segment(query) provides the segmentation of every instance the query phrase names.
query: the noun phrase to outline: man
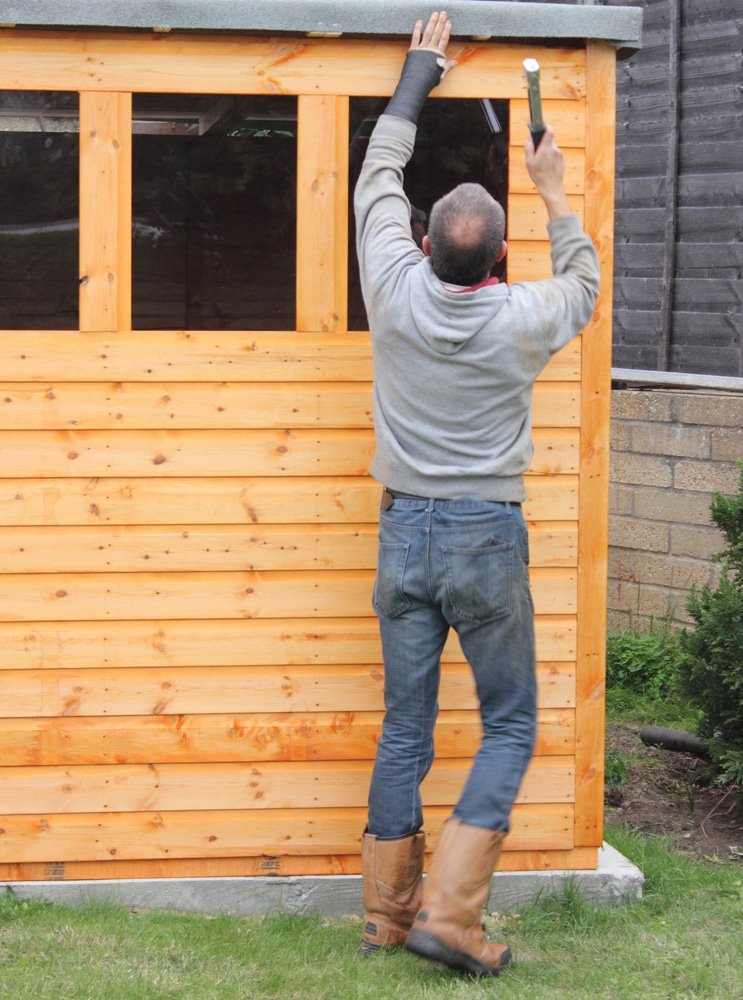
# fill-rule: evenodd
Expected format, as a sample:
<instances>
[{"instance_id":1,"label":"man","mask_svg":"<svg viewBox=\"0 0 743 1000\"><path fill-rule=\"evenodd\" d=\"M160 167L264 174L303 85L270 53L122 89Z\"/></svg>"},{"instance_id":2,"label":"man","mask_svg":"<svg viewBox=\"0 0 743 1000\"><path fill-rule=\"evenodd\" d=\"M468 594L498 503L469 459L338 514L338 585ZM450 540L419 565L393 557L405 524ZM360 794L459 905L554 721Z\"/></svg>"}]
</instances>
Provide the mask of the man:
<instances>
[{"instance_id":1,"label":"man","mask_svg":"<svg viewBox=\"0 0 743 1000\"><path fill-rule=\"evenodd\" d=\"M511 957L507 947L484 941L481 924L482 909L509 825L510 811L533 751L536 713L533 609L528 580L528 540L520 503L525 497L523 477L532 456L530 410L533 385L543 367L590 319L598 290L596 253L568 204L563 186L564 158L548 128L537 152L526 138L526 165L548 211L554 278L506 286L489 277L492 268L506 253L503 210L480 185L461 185L434 205L421 252L411 236L411 209L402 187L402 171L413 152L417 118L428 94L453 64L445 59L452 26L445 12L434 12L425 27L418 21L397 89L375 127L355 193L359 270L373 341L375 371L374 414L377 447L371 472L385 485L380 516L379 561L373 601L379 618L385 667L385 717L370 788L368 824L361 844L366 918L362 953L398 946L472 975L495 976ZM455 628L475 678L483 729L483 739L460 799L442 831L423 887L421 877L425 840L419 787L432 765L441 653L450 628Z\"/></svg>"}]
</instances>

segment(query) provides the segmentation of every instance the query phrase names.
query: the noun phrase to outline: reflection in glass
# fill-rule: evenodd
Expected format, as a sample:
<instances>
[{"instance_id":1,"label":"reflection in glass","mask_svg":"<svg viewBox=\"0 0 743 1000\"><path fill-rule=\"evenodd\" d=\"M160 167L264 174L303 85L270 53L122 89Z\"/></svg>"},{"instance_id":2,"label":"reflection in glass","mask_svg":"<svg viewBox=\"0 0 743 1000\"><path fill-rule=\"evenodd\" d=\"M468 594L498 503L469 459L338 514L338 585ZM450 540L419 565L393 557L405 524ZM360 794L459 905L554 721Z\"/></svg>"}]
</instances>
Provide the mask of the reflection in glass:
<instances>
[{"instance_id":1,"label":"reflection in glass","mask_svg":"<svg viewBox=\"0 0 743 1000\"><path fill-rule=\"evenodd\" d=\"M475 182L482 184L507 209L508 149L508 102L453 99L435 99L427 102L420 117L414 155L405 170L405 191L411 203L413 235L419 242L425 232L427 217L435 201L460 183ZM384 110L389 98L352 98L350 116L350 198L360 170L371 133L378 117ZM369 329L361 295L355 249L355 233L352 219L350 227L349 258L349 330ZM504 264L497 264L492 273L503 278Z\"/></svg>"},{"instance_id":2,"label":"reflection in glass","mask_svg":"<svg viewBox=\"0 0 743 1000\"><path fill-rule=\"evenodd\" d=\"M79 194L79 118L77 94L27 91L0 91L0 169L2 176L0 191L0 329L76 329L78 324Z\"/></svg>"},{"instance_id":3,"label":"reflection in glass","mask_svg":"<svg viewBox=\"0 0 743 1000\"><path fill-rule=\"evenodd\" d=\"M295 98L264 96L134 95L133 132L133 326L137 329L293 329L295 324L296 224L296 157L297 107Z\"/></svg>"}]
</instances>

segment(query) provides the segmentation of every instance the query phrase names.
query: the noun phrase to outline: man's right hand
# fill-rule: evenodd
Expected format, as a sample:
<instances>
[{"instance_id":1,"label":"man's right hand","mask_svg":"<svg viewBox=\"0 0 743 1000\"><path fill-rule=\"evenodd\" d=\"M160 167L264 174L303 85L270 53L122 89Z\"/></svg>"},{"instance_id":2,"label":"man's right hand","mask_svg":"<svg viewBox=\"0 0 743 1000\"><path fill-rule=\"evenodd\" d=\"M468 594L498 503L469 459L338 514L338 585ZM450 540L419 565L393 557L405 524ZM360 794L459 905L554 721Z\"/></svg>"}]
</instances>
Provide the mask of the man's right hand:
<instances>
[{"instance_id":1,"label":"man's right hand","mask_svg":"<svg viewBox=\"0 0 743 1000\"><path fill-rule=\"evenodd\" d=\"M564 156L557 144L554 131L546 125L545 133L536 151L530 134L526 137L525 148L527 170L548 210L550 220L564 216L573 214L566 196L564 186Z\"/></svg>"}]
</instances>

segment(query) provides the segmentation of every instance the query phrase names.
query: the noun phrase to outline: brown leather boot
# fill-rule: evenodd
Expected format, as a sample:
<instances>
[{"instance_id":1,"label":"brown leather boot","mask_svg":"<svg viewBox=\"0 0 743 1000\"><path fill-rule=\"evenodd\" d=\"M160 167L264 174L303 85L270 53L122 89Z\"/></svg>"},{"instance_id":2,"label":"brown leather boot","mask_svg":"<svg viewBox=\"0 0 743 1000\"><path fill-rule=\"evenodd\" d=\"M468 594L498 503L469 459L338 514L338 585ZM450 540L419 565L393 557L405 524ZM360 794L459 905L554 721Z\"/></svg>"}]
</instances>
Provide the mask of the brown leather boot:
<instances>
[{"instance_id":1,"label":"brown leather boot","mask_svg":"<svg viewBox=\"0 0 743 1000\"><path fill-rule=\"evenodd\" d=\"M423 888L423 903L405 943L406 949L428 959L442 963L453 969L481 977L494 977L510 961L511 953L506 946L485 941L482 925L482 911L490 889L492 874L498 862L505 834L465 824L451 817L444 825Z\"/></svg>"},{"instance_id":2,"label":"brown leather boot","mask_svg":"<svg viewBox=\"0 0 743 1000\"><path fill-rule=\"evenodd\" d=\"M394 840L381 840L370 834L364 834L362 841L362 869L366 916L361 951L363 955L370 956L382 947L391 948L402 946L422 901L422 877L425 843L425 834L419 833L408 837Z\"/></svg>"}]
</instances>

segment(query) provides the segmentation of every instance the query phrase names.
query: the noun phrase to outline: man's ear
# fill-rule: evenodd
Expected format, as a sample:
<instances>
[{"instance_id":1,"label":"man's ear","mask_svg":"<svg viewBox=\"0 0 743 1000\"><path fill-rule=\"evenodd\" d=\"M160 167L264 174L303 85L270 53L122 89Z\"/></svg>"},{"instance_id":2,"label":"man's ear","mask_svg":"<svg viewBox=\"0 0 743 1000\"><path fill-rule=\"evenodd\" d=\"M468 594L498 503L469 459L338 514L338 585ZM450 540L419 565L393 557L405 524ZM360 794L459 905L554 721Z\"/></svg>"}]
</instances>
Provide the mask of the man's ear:
<instances>
[{"instance_id":1,"label":"man's ear","mask_svg":"<svg viewBox=\"0 0 743 1000\"><path fill-rule=\"evenodd\" d=\"M422 238L421 246L423 253L427 256L431 256L429 236L426 233Z\"/></svg>"},{"instance_id":2,"label":"man's ear","mask_svg":"<svg viewBox=\"0 0 743 1000\"><path fill-rule=\"evenodd\" d=\"M500 250L499 250L496 258L496 262L501 262L505 258L508 249L507 242L504 240L501 245Z\"/></svg>"}]
</instances>

